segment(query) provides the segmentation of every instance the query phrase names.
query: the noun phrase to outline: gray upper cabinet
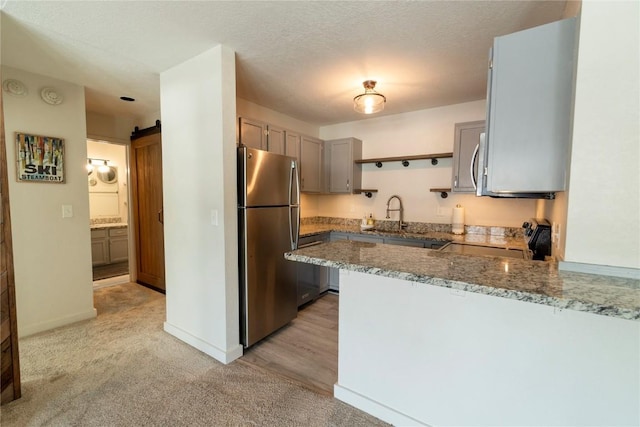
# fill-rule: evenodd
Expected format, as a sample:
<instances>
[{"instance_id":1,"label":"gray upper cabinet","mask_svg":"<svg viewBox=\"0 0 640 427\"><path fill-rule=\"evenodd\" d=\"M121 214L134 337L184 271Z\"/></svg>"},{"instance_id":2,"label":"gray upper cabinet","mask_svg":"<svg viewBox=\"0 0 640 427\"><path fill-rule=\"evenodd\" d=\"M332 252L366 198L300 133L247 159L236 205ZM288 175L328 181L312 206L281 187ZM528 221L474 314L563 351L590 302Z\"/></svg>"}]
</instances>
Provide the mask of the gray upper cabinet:
<instances>
[{"instance_id":1,"label":"gray upper cabinet","mask_svg":"<svg viewBox=\"0 0 640 427\"><path fill-rule=\"evenodd\" d=\"M342 139L325 141L325 152L326 190L330 193L352 193L354 188L361 188L361 165L354 165L354 160L362 160L362 141L355 138L346 138Z\"/></svg>"},{"instance_id":2,"label":"gray upper cabinet","mask_svg":"<svg viewBox=\"0 0 640 427\"><path fill-rule=\"evenodd\" d=\"M480 138L480 134L485 131L485 120L455 124L454 140L453 159L452 191L460 193L472 193L476 191L475 181L475 177L477 173L477 156Z\"/></svg>"},{"instance_id":3,"label":"gray upper cabinet","mask_svg":"<svg viewBox=\"0 0 640 427\"><path fill-rule=\"evenodd\" d=\"M267 129L267 141L268 151L273 153L285 155L285 131L282 129L268 124Z\"/></svg>"},{"instance_id":4,"label":"gray upper cabinet","mask_svg":"<svg viewBox=\"0 0 640 427\"><path fill-rule=\"evenodd\" d=\"M301 191L311 193L320 193L322 190L322 163L323 141L313 137L302 136L300 146L300 161L301 183Z\"/></svg>"},{"instance_id":5,"label":"gray upper cabinet","mask_svg":"<svg viewBox=\"0 0 640 427\"><path fill-rule=\"evenodd\" d=\"M247 147L259 149L279 154L285 154L285 131L278 127L257 120L240 117L240 144Z\"/></svg>"},{"instance_id":6,"label":"gray upper cabinet","mask_svg":"<svg viewBox=\"0 0 640 427\"><path fill-rule=\"evenodd\" d=\"M487 130L485 140L480 149L481 185L477 194L504 197L553 197L553 192L565 190L565 180L571 131L574 79L577 41L576 18L570 18L511 34L495 38L489 62L487 109Z\"/></svg>"},{"instance_id":7,"label":"gray upper cabinet","mask_svg":"<svg viewBox=\"0 0 640 427\"><path fill-rule=\"evenodd\" d=\"M244 118L240 118L240 144L244 146L263 150L267 150L267 124L256 120Z\"/></svg>"},{"instance_id":8,"label":"gray upper cabinet","mask_svg":"<svg viewBox=\"0 0 640 427\"><path fill-rule=\"evenodd\" d=\"M297 161L300 162L300 141L301 139L300 134L290 131L285 131L285 155L296 158Z\"/></svg>"}]
</instances>

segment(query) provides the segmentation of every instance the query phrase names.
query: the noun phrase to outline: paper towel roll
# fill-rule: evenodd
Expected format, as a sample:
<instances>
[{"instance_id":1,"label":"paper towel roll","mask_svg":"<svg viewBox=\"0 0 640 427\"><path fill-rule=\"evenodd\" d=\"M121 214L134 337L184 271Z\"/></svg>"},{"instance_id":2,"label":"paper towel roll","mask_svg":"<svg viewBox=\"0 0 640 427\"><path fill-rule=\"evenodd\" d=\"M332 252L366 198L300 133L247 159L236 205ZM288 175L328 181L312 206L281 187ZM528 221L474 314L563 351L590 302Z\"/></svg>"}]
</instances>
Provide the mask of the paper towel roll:
<instances>
[{"instance_id":1,"label":"paper towel roll","mask_svg":"<svg viewBox=\"0 0 640 427\"><path fill-rule=\"evenodd\" d=\"M464 209L461 205L457 205L453 210L452 221L452 234L464 234Z\"/></svg>"}]
</instances>

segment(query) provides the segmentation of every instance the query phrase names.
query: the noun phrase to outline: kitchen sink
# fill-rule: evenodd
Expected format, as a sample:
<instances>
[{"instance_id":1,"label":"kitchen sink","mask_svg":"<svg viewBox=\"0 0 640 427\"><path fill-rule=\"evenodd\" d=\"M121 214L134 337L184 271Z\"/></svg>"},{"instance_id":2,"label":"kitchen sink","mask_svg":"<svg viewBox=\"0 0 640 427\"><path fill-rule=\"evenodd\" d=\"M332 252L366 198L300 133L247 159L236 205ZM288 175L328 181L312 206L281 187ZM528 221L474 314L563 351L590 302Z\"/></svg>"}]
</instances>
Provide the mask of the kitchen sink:
<instances>
[{"instance_id":1,"label":"kitchen sink","mask_svg":"<svg viewBox=\"0 0 640 427\"><path fill-rule=\"evenodd\" d=\"M455 242L450 242L441 248L439 251L457 254L505 257L524 259L530 259L529 251L521 248L509 248L493 246L486 246Z\"/></svg>"}]
</instances>

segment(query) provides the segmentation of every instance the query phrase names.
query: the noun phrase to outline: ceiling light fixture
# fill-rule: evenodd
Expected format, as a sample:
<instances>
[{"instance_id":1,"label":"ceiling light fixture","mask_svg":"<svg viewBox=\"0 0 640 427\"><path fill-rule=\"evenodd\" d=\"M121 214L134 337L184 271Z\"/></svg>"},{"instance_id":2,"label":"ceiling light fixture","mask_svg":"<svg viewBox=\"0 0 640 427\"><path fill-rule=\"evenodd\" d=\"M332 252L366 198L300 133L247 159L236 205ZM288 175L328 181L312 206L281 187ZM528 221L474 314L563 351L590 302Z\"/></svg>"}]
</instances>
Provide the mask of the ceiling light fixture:
<instances>
[{"instance_id":1,"label":"ceiling light fixture","mask_svg":"<svg viewBox=\"0 0 640 427\"><path fill-rule=\"evenodd\" d=\"M104 173L109 171L110 169L108 165L108 160L102 159L88 158L87 161L87 171L90 173L94 168L94 166L98 166L98 171Z\"/></svg>"},{"instance_id":2,"label":"ceiling light fixture","mask_svg":"<svg viewBox=\"0 0 640 427\"><path fill-rule=\"evenodd\" d=\"M367 80L362 83L365 89L365 93L359 95L354 98L354 107L355 111L366 114L371 114L379 112L383 110L386 102L386 97L374 90L375 86L377 82L373 80Z\"/></svg>"}]
</instances>

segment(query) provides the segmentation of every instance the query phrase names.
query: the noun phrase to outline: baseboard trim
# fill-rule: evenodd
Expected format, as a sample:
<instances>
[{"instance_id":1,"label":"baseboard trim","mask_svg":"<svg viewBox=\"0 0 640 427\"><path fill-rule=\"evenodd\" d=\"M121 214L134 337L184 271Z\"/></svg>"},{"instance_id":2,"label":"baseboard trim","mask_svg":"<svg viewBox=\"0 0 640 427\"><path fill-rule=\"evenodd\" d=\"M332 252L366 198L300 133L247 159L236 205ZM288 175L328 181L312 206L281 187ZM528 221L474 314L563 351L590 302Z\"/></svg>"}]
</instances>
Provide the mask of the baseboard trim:
<instances>
[{"instance_id":1,"label":"baseboard trim","mask_svg":"<svg viewBox=\"0 0 640 427\"><path fill-rule=\"evenodd\" d=\"M18 334L20 338L27 337L27 336L64 326L81 321L97 318L97 310L93 307L89 310L71 315L49 320L31 325L21 327L18 324Z\"/></svg>"},{"instance_id":2,"label":"baseboard trim","mask_svg":"<svg viewBox=\"0 0 640 427\"><path fill-rule=\"evenodd\" d=\"M243 348L240 344L226 351L206 342L199 338L180 328L170 324L168 322L164 322L164 330L182 341L212 357L222 363L228 364L237 359L243 355Z\"/></svg>"},{"instance_id":3,"label":"baseboard trim","mask_svg":"<svg viewBox=\"0 0 640 427\"><path fill-rule=\"evenodd\" d=\"M360 394L338 384L334 384L334 397L348 404L395 426L430 426L419 421Z\"/></svg>"},{"instance_id":4,"label":"baseboard trim","mask_svg":"<svg viewBox=\"0 0 640 427\"><path fill-rule=\"evenodd\" d=\"M124 275L93 281L93 288L94 290L106 287L108 287L128 283L130 283L130 275L126 274L128 275Z\"/></svg>"},{"instance_id":5,"label":"baseboard trim","mask_svg":"<svg viewBox=\"0 0 640 427\"><path fill-rule=\"evenodd\" d=\"M575 262L559 261L558 266L559 270L583 273L619 277L633 279L640 279L640 269L621 267L603 265L580 263Z\"/></svg>"}]
</instances>

